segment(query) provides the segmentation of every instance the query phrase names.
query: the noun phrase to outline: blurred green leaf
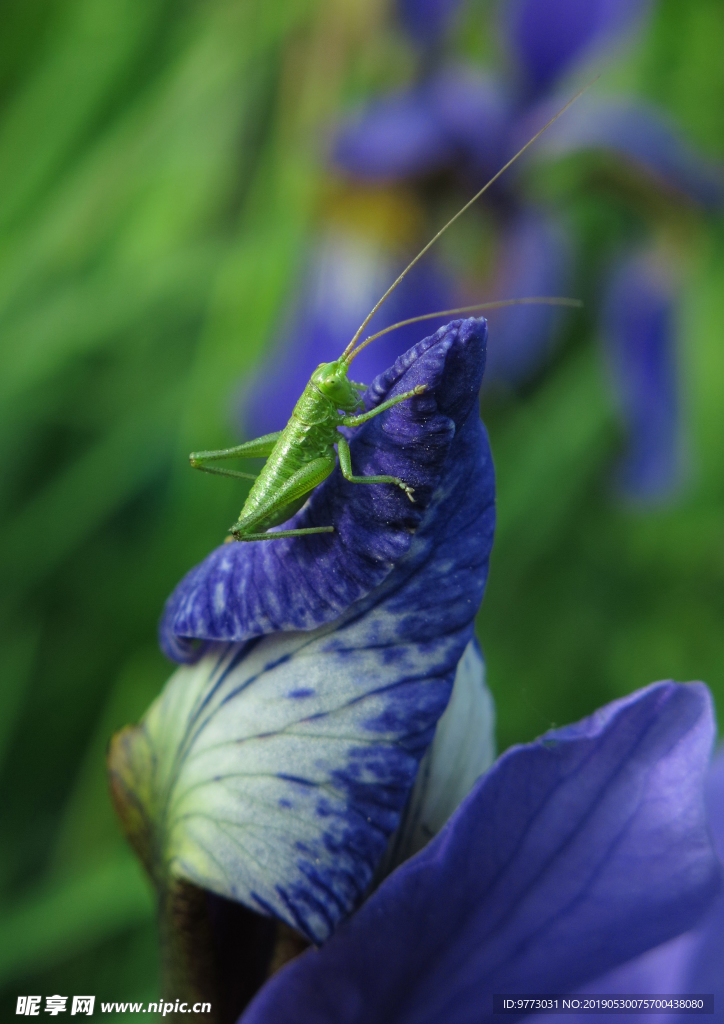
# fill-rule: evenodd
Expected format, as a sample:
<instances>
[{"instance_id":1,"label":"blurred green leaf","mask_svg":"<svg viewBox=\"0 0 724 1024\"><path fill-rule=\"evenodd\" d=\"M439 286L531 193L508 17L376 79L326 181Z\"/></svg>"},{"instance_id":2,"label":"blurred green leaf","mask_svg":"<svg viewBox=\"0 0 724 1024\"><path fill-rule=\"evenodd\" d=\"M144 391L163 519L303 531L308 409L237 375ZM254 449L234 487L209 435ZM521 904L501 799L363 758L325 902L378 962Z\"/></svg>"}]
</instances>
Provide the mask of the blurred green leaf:
<instances>
[{"instance_id":1,"label":"blurred green leaf","mask_svg":"<svg viewBox=\"0 0 724 1024\"><path fill-rule=\"evenodd\" d=\"M57 175L72 148L87 135L112 90L145 45L147 36L166 0L107 0L101 5L91 0L76 0L67 4L52 41L48 39L47 52L36 73L14 99L0 122L0 230L4 229L24 211L53 174Z\"/></svg>"},{"instance_id":2,"label":"blurred green leaf","mask_svg":"<svg viewBox=\"0 0 724 1024\"><path fill-rule=\"evenodd\" d=\"M573 500L589 485L592 475L598 474L605 457L612 447L612 415L597 353L590 347L578 353L530 400L524 403L503 429L490 435L496 467L497 517L494 558L505 558L505 575L511 573L513 560L523 567L545 551L557 531L565 527Z\"/></svg>"},{"instance_id":3,"label":"blurred green leaf","mask_svg":"<svg viewBox=\"0 0 724 1024\"><path fill-rule=\"evenodd\" d=\"M39 630L37 626L5 623L0 640L0 773L1 773L6 752L21 711L32 676L39 639Z\"/></svg>"},{"instance_id":4,"label":"blurred green leaf","mask_svg":"<svg viewBox=\"0 0 724 1024\"><path fill-rule=\"evenodd\" d=\"M13 906L5 907L0 928L0 984L21 980L24 976L60 962L122 930L130 928L149 919L154 911L153 898L148 883L129 850L118 854L113 858L75 877L50 879Z\"/></svg>"},{"instance_id":5,"label":"blurred green leaf","mask_svg":"<svg viewBox=\"0 0 724 1024\"><path fill-rule=\"evenodd\" d=\"M180 402L180 393L176 390L159 396L151 409L136 410L113 429L111 433L42 490L6 529L5 543L0 551L0 572L15 580L13 590L15 598L30 589L41 575L52 570L78 546L91 530L96 529L116 506L128 500L131 495L162 468L167 458L170 425Z\"/></svg>"},{"instance_id":6,"label":"blurred green leaf","mask_svg":"<svg viewBox=\"0 0 724 1024\"><path fill-rule=\"evenodd\" d=\"M67 802L58 832L58 838L53 861L56 870L66 872L94 863L110 855L120 846L125 847L125 841L109 800L108 785L105 767L106 752L110 737L125 725L137 722L157 695L171 669L167 667L155 648L136 652L122 670L110 692L82 760L74 790Z\"/></svg>"},{"instance_id":7,"label":"blurred green leaf","mask_svg":"<svg viewBox=\"0 0 724 1024\"><path fill-rule=\"evenodd\" d=\"M170 309L177 316L198 314L204 308L213 274L217 267L221 252L217 245L178 250L164 260L143 268L106 265L94 273L50 293L31 308L26 308L7 323L5 330L12 343L0 351L0 400L3 404L18 400L24 391L62 368L64 364L93 349L118 343L119 336L141 326L146 319L168 317Z\"/></svg>"}]
</instances>

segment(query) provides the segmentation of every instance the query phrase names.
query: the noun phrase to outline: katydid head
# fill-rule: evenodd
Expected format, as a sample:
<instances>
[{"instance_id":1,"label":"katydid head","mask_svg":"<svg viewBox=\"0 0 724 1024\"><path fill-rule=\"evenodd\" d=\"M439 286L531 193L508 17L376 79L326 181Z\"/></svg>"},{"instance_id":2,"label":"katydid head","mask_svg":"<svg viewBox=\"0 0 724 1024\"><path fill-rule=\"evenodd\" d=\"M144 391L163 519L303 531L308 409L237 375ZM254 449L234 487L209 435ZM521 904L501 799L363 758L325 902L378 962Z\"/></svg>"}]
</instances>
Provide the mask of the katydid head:
<instances>
[{"instance_id":1,"label":"katydid head","mask_svg":"<svg viewBox=\"0 0 724 1024\"><path fill-rule=\"evenodd\" d=\"M311 381L323 395L331 400L336 408L349 412L355 412L360 406L359 392L356 386L347 379L349 364L341 358L332 362L320 364L312 375Z\"/></svg>"}]
</instances>

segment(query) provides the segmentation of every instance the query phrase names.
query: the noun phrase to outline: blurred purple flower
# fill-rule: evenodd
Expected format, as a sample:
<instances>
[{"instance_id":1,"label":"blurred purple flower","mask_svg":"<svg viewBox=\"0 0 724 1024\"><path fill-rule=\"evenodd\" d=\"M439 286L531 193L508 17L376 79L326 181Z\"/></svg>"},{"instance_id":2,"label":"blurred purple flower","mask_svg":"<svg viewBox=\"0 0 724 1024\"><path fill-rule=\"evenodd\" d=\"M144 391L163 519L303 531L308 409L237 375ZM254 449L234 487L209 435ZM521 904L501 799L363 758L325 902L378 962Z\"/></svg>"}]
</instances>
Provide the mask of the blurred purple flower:
<instances>
[{"instance_id":1,"label":"blurred purple flower","mask_svg":"<svg viewBox=\"0 0 724 1024\"><path fill-rule=\"evenodd\" d=\"M402 267L392 262L380 248L348 235L337 232L320 241L313 250L309 265L276 346L277 359L247 385L240 397L244 423L251 434L256 436L282 429L313 370L319 363L336 359L379 297ZM421 314L451 307L454 303L452 287L443 269L433 259L420 268L420 273L408 276L371 322L370 331L379 330L393 323ZM420 325L411 325L383 337L363 351L355 362L355 379L370 381L392 364L400 353L420 339Z\"/></svg>"},{"instance_id":2,"label":"blurred purple flower","mask_svg":"<svg viewBox=\"0 0 724 1024\"><path fill-rule=\"evenodd\" d=\"M612 703L576 725L549 732L534 743L509 749L479 781L436 838L391 874L321 949L305 952L264 985L242 1018L242 1024L367 1024L478 1024L493 1020L493 993L565 992L652 947L659 937L674 936L699 920L717 898L721 870L709 839L702 791L714 732L711 701L706 687L663 682Z\"/></svg>"},{"instance_id":3,"label":"blurred purple flower","mask_svg":"<svg viewBox=\"0 0 724 1024\"><path fill-rule=\"evenodd\" d=\"M394 181L404 178L416 178L449 168L472 182L481 184L496 172L508 156L510 125L517 111L508 90L494 78L468 66L444 66L408 90L400 91L377 100L350 118L337 136L334 152L335 163L353 177L374 181Z\"/></svg>"},{"instance_id":4,"label":"blurred purple flower","mask_svg":"<svg viewBox=\"0 0 724 1024\"><path fill-rule=\"evenodd\" d=\"M618 483L624 493L642 500L669 493L680 481L683 463L678 410L674 293L670 273L649 255L635 254L620 263L609 282L602 320L603 336L619 403L620 413L630 439L627 450L618 467Z\"/></svg>"},{"instance_id":5,"label":"blurred purple flower","mask_svg":"<svg viewBox=\"0 0 724 1024\"><path fill-rule=\"evenodd\" d=\"M354 179L392 182L450 170L470 189L480 186L550 118L563 101L552 95L564 75L638 24L649 10L650 0L518 0L501 6L500 38L514 59L513 75L504 81L459 65L435 65L411 88L377 100L349 119L338 135L334 156L337 166ZM620 326L615 375L631 447L618 476L624 492L640 499L666 495L681 477L679 406L672 357L673 327L631 313L637 304L650 308L650 285L640 276L623 291L614 276L604 303L608 333ZM722 172L686 145L674 128L660 113L643 103L585 96L550 129L537 148L537 156L555 157L586 149L605 151L650 180L654 187L708 208L722 204ZM490 190L487 203L499 225L501 274L496 280L495 297L516 297L526 293L564 294L570 286L573 244L563 217L531 209L521 186L521 165L516 166ZM498 311L490 317L489 369L485 381L517 385L539 369L552 345L557 317L549 307L532 307ZM667 300L672 308L676 297L670 289ZM458 299L473 301L468 293Z\"/></svg>"},{"instance_id":6,"label":"blurred purple flower","mask_svg":"<svg viewBox=\"0 0 724 1024\"><path fill-rule=\"evenodd\" d=\"M572 240L560 221L546 212L527 206L509 218L505 235L501 236L495 277L492 283L494 294L511 298L540 295L565 294L570 279ZM496 344L490 346L486 376L493 380L520 383L541 366L550 353L555 340L555 328L561 314L561 310L548 306L523 305L509 309L490 310L488 314L489 332Z\"/></svg>"},{"instance_id":7,"label":"blurred purple flower","mask_svg":"<svg viewBox=\"0 0 724 1024\"><path fill-rule=\"evenodd\" d=\"M527 96L537 96L555 86L562 76L584 57L588 57L593 49L599 49L631 29L647 12L651 5L650 0L539 0L508 0L502 7L504 31L508 47L517 61L518 84Z\"/></svg>"},{"instance_id":8,"label":"blurred purple flower","mask_svg":"<svg viewBox=\"0 0 724 1024\"><path fill-rule=\"evenodd\" d=\"M461 0L397 0L397 11L400 21L409 35L424 45L430 46L440 41L448 29L451 22L461 5Z\"/></svg>"},{"instance_id":9,"label":"blurred purple flower","mask_svg":"<svg viewBox=\"0 0 724 1024\"><path fill-rule=\"evenodd\" d=\"M655 188L708 209L720 208L724 194L721 166L705 159L686 142L671 120L649 104L621 98L609 98L586 94L542 136L538 154L553 158L584 150L596 150L606 152L628 164ZM557 103L546 100L531 110L518 128L517 140L522 145L533 131L556 113Z\"/></svg>"}]
</instances>

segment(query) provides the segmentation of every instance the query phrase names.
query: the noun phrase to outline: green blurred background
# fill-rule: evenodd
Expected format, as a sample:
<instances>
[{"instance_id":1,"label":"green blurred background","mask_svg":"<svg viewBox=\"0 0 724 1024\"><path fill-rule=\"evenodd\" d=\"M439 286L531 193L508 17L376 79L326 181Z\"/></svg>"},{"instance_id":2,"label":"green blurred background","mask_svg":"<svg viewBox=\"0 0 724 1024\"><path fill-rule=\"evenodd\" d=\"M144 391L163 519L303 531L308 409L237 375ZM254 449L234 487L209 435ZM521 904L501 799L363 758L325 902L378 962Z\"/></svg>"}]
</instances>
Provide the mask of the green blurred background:
<instances>
[{"instance_id":1,"label":"green blurred background","mask_svg":"<svg viewBox=\"0 0 724 1024\"><path fill-rule=\"evenodd\" d=\"M233 396L269 344L330 183L323 170L324 128L354 100L405 80L412 55L380 0L3 0L0 6L0 485L2 612L0 616L0 901L0 1013L14 1015L17 993L95 994L104 1001L154 998L157 962L151 895L115 824L106 792L103 755L111 732L141 715L171 671L157 649L155 631L163 601L183 573L221 540L242 504L243 488L188 471L187 452L235 443ZM621 441L589 318L580 316L553 367L515 398L491 400L487 415L498 474L499 528L479 630L498 707L500 749L585 714L601 704L658 678L705 679L724 706L724 336L724 230L691 214L684 233L685 294L681 327L686 426L694 462L686 489L664 508L631 508L611 497L610 470ZM705 154L724 157L724 7L719 0L661 0L645 35L607 70L612 79L670 111ZM562 191L589 249L613 211L569 172L546 186ZM459 29L469 52L491 62L488 2L472 2Z\"/></svg>"}]
</instances>

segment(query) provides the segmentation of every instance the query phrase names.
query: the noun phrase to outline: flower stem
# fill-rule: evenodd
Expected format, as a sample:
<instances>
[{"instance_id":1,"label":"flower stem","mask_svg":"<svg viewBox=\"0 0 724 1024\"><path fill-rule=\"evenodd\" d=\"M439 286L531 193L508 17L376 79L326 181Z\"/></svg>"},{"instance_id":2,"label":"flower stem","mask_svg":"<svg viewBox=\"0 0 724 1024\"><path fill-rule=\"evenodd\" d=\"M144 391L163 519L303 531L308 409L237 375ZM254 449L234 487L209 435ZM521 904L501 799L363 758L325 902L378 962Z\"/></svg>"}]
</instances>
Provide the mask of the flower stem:
<instances>
[{"instance_id":1,"label":"flower stem","mask_svg":"<svg viewBox=\"0 0 724 1024\"><path fill-rule=\"evenodd\" d=\"M172 880L160 893L158 914L161 958L161 989L164 1002L173 1004L175 1008L184 1003L191 1005L199 1003L211 1004L211 1012L198 1013L198 1020L211 1024L223 1024L218 975L211 924L204 890L184 881ZM196 1019L196 1015L172 1011L165 1019L172 1021L188 1021Z\"/></svg>"},{"instance_id":2,"label":"flower stem","mask_svg":"<svg viewBox=\"0 0 724 1024\"><path fill-rule=\"evenodd\" d=\"M175 1007L164 1019L186 1023L197 1019L205 1024L234 1024L258 990L272 973L307 947L307 941L292 929L282 923L260 915L240 904L217 896L186 881L175 879L158 885L162 999ZM211 1012L192 1014L174 1009L184 1003L190 1008L197 1003L211 1003Z\"/></svg>"}]
</instances>

